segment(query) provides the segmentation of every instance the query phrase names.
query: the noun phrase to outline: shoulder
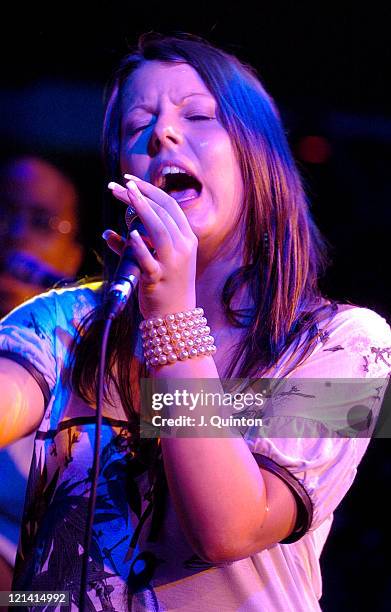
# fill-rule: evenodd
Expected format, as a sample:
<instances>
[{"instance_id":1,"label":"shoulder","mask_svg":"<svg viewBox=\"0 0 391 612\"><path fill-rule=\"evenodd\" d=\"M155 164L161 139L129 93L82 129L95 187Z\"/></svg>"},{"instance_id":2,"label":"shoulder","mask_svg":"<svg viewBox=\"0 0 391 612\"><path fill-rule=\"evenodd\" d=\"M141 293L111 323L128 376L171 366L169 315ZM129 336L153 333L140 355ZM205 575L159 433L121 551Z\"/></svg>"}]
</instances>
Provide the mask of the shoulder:
<instances>
[{"instance_id":1,"label":"shoulder","mask_svg":"<svg viewBox=\"0 0 391 612\"><path fill-rule=\"evenodd\" d=\"M62 363L68 354L68 350L80 322L97 305L100 298L100 285L96 284L54 289L30 299L9 313L0 323L0 356L17 362L32 374L32 365L34 370L39 372L39 379L44 377L50 390L54 388L59 370L58 364ZM45 397L49 395L43 391Z\"/></svg>"},{"instance_id":2,"label":"shoulder","mask_svg":"<svg viewBox=\"0 0 391 612\"><path fill-rule=\"evenodd\" d=\"M311 363L319 365L321 361L326 368L334 371L336 376L367 377L386 377L390 375L391 369L391 328L385 319L373 310L362 307L340 304L331 320L325 326L320 325L317 345L313 353L303 365L309 367Z\"/></svg>"},{"instance_id":3,"label":"shoulder","mask_svg":"<svg viewBox=\"0 0 391 612\"><path fill-rule=\"evenodd\" d=\"M27 318L38 318L42 325L51 320L51 321L64 316L68 319L72 319L78 322L99 303L101 293L102 283L88 283L82 285L53 289L33 297L16 308L3 318L0 325L15 324Z\"/></svg>"},{"instance_id":4,"label":"shoulder","mask_svg":"<svg viewBox=\"0 0 391 612\"><path fill-rule=\"evenodd\" d=\"M368 351L373 352L376 347L391 351L391 328L385 319L373 310L363 307L344 305L339 305L338 310L334 317L324 331L324 337L320 329L320 340L325 350L332 351L336 341L348 352L359 352Z\"/></svg>"},{"instance_id":5,"label":"shoulder","mask_svg":"<svg viewBox=\"0 0 391 612\"><path fill-rule=\"evenodd\" d=\"M58 311L65 314L67 319L70 319L77 324L99 304L102 294L102 283L98 282L82 284L81 285L54 290L47 295L54 299Z\"/></svg>"},{"instance_id":6,"label":"shoulder","mask_svg":"<svg viewBox=\"0 0 391 612\"><path fill-rule=\"evenodd\" d=\"M32 299L32 304L36 300L48 299L48 300L52 299L61 307L65 307L72 304L85 304L90 307L93 307L99 302L102 291L103 283L99 282L93 282L72 286L67 286L60 288L53 289Z\"/></svg>"},{"instance_id":7,"label":"shoulder","mask_svg":"<svg viewBox=\"0 0 391 612\"><path fill-rule=\"evenodd\" d=\"M100 286L96 283L92 285L85 285L51 290L32 298L13 310L0 321L0 350L6 351L18 349L21 353L28 346L33 346L41 350L43 345L51 346L51 352L55 353L55 346L59 346L57 340L61 340L60 345L67 346L83 318L89 314L100 301Z\"/></svg>"},{"instance_id":8,"label":"shoulder","mask_svg":"<svg viewBox=\"0 0 391 612\"><path fill-rule=\"evenodd\" d=\"M345 333L349 334L357 330L365 332L369 335L387 335L391 339L391 332L390 327L385 319L376 312L368 308L344 304L339 304L335 315L330 323L330 329L334 333Z\"/></svg>"}]
</instances>

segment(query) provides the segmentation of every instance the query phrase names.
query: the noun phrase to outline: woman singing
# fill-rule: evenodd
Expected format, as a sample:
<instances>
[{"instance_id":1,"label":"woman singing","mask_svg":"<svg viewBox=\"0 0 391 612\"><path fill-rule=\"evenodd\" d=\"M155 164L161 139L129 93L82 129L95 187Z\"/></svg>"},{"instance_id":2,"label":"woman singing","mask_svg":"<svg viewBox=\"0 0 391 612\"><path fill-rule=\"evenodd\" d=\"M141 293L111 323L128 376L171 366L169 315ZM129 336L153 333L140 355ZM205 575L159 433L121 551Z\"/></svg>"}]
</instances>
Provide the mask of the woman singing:
<instances>
[{"instance_id":1,"label":"woman singing","mask_svg":"<svg viewBox=\"0 0 391 612\"><path fill-rule=\"evenodd\" d=\"M104 152L107 170L109 226L114 228L130 204L141 222L127 239L140 271L139 287L113 325L108 348L98 491L88 573L87 596L90 610L145 610L309 612L320 609L321 583L319 556L330 529L334 511L352 483L369 440L355 416L359 405L367 422L374 423L391 366L391 329L374 311L330 301L317 288L326 261L324 245L311 215L276 107L251 68L199 38L188 35L173 36L143 35L136 49L123 60L109 87L104 128ZM1 438L3 445L36 430L35 450L31 469L13 589L69 591L73 609L77 609L93 449L96 380L103 323L105 294L126 240L111 228L103 234L111 250L103 281L49 292L22 305L3 320L1 327ZM223 379L269 379L286 381L277 401L264 402L263 427L247 427L238 435L207 436L196 426L190 435L144 439L140 434L140 379L171 385L173 380L212 381L223 394ZM333 379L352 379L357 382L341 401L334 393ZM313 378L321 381L307 393L304 384ZM172 404L169 413L176 416L178 407Z\"/></svg>"}]
</instances>

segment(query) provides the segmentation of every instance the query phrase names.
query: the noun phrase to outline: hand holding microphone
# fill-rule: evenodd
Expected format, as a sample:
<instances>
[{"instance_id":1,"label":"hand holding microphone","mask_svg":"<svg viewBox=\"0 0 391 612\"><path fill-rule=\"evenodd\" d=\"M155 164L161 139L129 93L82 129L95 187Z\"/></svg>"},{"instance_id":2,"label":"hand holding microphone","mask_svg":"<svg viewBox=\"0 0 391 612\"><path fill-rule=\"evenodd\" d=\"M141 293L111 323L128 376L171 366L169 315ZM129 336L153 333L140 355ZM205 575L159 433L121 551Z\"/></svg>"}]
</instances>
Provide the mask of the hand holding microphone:
<instances>
[{"instance_id":1,"label":"hand holding microphone","mask_svg":"<svg viewBox=\"0 0 391 612\"><path fill-rule=\"evenodd\" d=\"M124 305L114 308L120 312L139 280L139 300L140 310L144 318L151 318L173 312L195 308L195 284L197 240L184 213L175 200L159 188L139 179L125 175L129 180L125 188L114 182L108 184L114 196L133 208L135 213L128 210L126 219L130 231L124 247L123 239L109 230L103 234L110 248L118 253L122 251L120 262L109 294L116 295L119 302ZM130 228L136 216L147 233L150 248L146 245L139 232Z\"/></svg>"},{"instance_id":2,"label":"hand holding microphone","mask_svg":"<svg viewBox=\"0 0 391 612\"><path fill-rule=\"evenodd\" d=\"M133 253L133 249L129 241L131 231L131 227L137 216L135 209L129 205L126 212L125 219L128 230L128 235L126 243L122 250L121 256L112 282L108 293L106 310L107 318L113 319L120 314L134 291L138 283L140 275L140 269Z\"/></svg>"}]
</instances>

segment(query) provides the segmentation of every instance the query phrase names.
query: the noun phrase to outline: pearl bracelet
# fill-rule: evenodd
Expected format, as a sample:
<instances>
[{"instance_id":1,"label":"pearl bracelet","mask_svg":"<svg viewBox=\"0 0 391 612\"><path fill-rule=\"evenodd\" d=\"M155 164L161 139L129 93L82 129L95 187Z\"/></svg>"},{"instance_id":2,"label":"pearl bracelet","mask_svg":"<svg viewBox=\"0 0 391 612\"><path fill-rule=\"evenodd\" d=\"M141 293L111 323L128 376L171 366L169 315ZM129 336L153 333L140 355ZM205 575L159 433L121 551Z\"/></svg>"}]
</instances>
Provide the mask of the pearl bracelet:
<instances>
[{"instance_id":1,"label":"pearl bracelet","mask_svg":"<svg viewBox=\"0 0 391 612\"><path fill-rule=\"evenodd\" d=\"M145 358L147 366L157 366L164 365L204 355L213 355L217 350L214 344L214 338L210 334L210 330L202 308L198 307L192 310L180 312L142 321L139 327L141 333Z\"/></svg>"}]
</instances>

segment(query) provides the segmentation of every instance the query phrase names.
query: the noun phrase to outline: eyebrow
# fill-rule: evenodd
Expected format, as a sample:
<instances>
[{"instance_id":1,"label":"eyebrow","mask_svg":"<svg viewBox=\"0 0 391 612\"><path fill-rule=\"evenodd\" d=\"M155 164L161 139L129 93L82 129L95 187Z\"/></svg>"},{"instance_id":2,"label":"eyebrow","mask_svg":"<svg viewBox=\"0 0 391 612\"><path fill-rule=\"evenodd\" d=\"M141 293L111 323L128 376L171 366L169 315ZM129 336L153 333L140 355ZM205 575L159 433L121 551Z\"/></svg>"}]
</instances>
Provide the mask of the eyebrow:
<instances>
[{"instance_id":1,"label":"eyebrow","mask_svg":"<svg viewBox=\"0 0 391 612\"><path fill-rule=\"evenodd\" d=\"M178 103L181 103L188 98L194 96L203 96L208 98L212 98L211 94L199 92L192 92L188 94L187 94L180 99ZM131 107L127 112L127 113L131 113L133 111L137 109L149 110L149 105L144 103L145 104L141 103L142 104L137 104Z\"/></svg>"}]
</instances>

